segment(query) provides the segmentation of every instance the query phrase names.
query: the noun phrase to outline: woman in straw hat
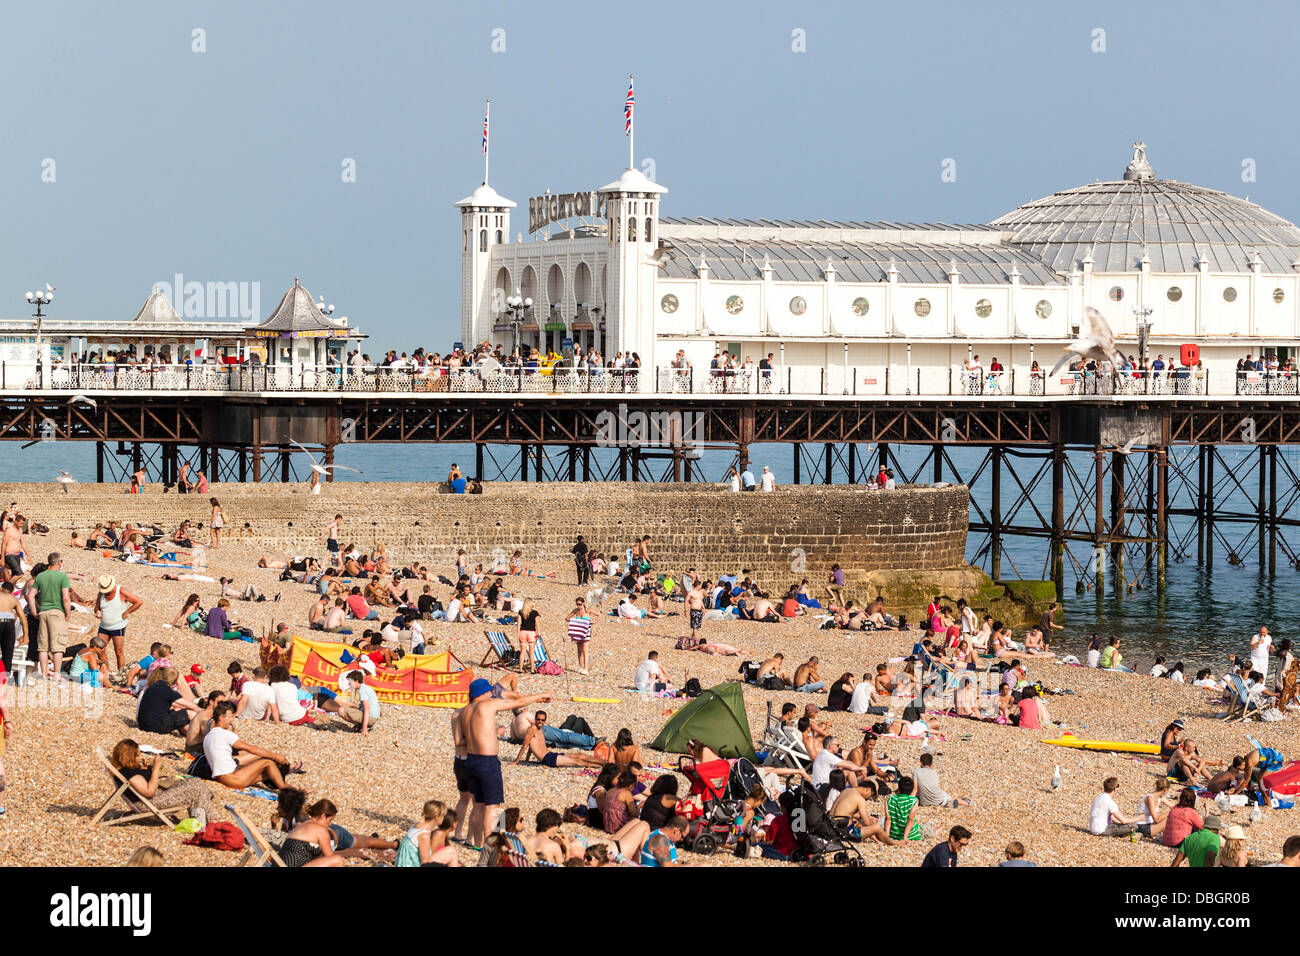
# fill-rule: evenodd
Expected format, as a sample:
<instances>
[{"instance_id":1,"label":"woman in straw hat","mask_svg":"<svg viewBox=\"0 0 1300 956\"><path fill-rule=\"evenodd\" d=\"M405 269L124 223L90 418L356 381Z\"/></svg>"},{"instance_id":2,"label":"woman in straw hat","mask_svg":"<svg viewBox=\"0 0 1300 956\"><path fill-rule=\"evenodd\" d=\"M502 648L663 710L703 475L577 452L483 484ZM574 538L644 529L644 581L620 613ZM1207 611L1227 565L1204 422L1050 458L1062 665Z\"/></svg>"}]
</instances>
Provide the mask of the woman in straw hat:
<instances>
[{"instance_id":1,"label":"woman in straw hat","mask_svg":"<svg viewBox=\"0 0 1300 956\"><path fill-rule=\"evenodd\" d=\"M119 671L127 665L124 656L124 639L128 616L143 606L142 600L121 588L113 575L104 574L98 578L98 596L96 604L96 616L100 619L99 634L107 642L111 641Z\"/></svg>"}]
</instances>

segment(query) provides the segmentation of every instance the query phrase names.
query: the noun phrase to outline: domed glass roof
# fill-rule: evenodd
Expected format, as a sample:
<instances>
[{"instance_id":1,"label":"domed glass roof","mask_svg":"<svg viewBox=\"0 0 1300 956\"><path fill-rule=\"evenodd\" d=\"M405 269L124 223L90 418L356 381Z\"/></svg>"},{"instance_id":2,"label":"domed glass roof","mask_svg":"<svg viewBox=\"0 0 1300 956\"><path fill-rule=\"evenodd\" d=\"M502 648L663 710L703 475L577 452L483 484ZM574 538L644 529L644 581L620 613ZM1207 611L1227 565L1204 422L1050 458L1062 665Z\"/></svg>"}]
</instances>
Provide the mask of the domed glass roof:
<instances>
[{"instance_id":1,"label":"domed glass roof","mask_svg":"<svg viewBox=\"0 0 1300 956\"><path fill-rule=\"evenodd\" d=\"M1257 255L1265 273L1290 273L1300 253L1300 228L1253 203L1220 191L1175 181L1156 179L1140 142L1123 180L1099 182L1066 190L1024 204L991 223L1013 233L1011 241L1063 273L1074 270L1091 253L1096 272L1124 272L1139 269L1144 253L1150 258L1152 272L1194 273L1202 255L1213 272L1245 273Z\"/></svg>"}]
</instances>

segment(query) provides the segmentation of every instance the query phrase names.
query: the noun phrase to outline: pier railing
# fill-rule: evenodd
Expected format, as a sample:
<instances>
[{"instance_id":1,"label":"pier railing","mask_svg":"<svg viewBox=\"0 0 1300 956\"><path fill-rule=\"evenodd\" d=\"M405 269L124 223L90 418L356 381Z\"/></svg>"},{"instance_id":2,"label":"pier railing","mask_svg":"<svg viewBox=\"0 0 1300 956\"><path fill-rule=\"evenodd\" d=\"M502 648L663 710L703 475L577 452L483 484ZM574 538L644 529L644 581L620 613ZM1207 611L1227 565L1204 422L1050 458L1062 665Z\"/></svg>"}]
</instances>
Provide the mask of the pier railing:
<instances>
[{"instance_id":1,"label":"pier railing","mask_svg":"<svg viewBox=\"0 0 1300 956\"><path fill-rule=\"evenodd\" d=\"M0 391L64 390L81 391L275 393L434 393L518 395L613 394L801 396L964 396L984 398L1062 396L1098 396L1121 397L1234 395L1300 396L1300 376L1290 372L1220 373L1214 378L1204 369L1065 371L1051 376L1041 369L1017 365L997 370L942 366L789 366L723 369L666 367L627 369L561 366L545 369L494 366L489 368L288 367L214 364L171 365L56 364L43 371L30 364L0 363Z\"/></svg>"}]
</instances>

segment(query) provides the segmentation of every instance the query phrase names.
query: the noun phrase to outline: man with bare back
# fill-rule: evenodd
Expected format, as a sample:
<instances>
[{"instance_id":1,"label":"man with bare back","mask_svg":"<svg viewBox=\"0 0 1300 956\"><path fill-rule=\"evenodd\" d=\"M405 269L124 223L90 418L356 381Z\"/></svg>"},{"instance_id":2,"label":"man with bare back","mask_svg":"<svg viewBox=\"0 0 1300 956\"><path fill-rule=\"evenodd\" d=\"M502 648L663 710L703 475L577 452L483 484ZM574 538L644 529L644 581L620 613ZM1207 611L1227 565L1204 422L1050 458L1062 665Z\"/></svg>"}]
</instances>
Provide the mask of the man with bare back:
<instances>
[{"instance_id":1,"label":"man with bare back","mask_svg":"<svg viewBox=\"0 0 1300 956\"><path fill-rule=\"evenodd\" d=\"M492 697L492 683L480 677L471 683L469 691L470 703L457 713L459 740L467 749L462 770L467 792L472 795L475 805L471 815L467 837L471 846L482 846L485 835L493 831L504 799L496 721L498 713L517 707L549 702L549 695L539 694L510 699Z\"/></svg>"},{"instance_id":2,"label":"man with bare back","mask_svg":"<svg viewBox=\"0 0 1300 956\"><path fill-rule=\"evenodd\" d=\"M704 593L697 576L692 586L686 595L685 604L689 614L690 626L690 635L694 643L698 643L700 639L699 633L701 629L705 607L704 602Z\"/></svg>"},{"instance_id":3,"label":"man with bare back","mask_svg":"<svg viewBox=\"0 0 1300 956\"><path fill-rule=\"evenodd\" d=\"M22 557L25 552L25 542L23 532L23 521L16 519L6 526L0 539L0 552L3 556L5 579L12 580L23 573L21 563Z\"/></svg>"},{"instance_id":4,"label":"man with bare back","mask_svg":"<svg viewBox=\"0 0 1300 956\"><path fill-rule=\"evenodd\" d=\"M548 718L547 712L539 710L534 716L532 723L525 732L521 748L514 762L518 764L530 755L547 767L585 767L598 768L603 766L605 761L590 754L578 752L571 754L550 750L545 741L544 731Z\"/></svg>"}]
</instances>

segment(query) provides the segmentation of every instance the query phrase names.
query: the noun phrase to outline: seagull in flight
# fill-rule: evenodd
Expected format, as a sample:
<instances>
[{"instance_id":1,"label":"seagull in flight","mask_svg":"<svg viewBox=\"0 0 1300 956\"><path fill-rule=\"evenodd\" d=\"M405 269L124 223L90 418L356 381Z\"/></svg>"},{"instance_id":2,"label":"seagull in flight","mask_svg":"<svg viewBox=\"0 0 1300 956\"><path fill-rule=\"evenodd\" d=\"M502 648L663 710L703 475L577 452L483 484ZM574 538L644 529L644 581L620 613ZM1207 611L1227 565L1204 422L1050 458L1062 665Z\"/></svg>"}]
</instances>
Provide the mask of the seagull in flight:
<instances>
[{"instance_id":1,"label":"seagull in flight","mask_svg":"<svg viewBox=\"0 0 1300 956\"><path fill-rule=\"evenodd\" d=\"M327 465L318 463L314 456L306 447L295 441L289 442L294 445L308 455L311 470L324 478L331 470L345 470L354 472L358 474L363 473L358 469L340 465Z\"/></svg>"},{"instance_id":2,"label":"seagull in flight","mask_svg":"<svg viewBox=\"0 0 1300 956\"><path fill-rule=\"evenodd\" d=\"M78 482L66 470L60 470L59 475L55 480L62 485L63 491L66 495L69 491L68 485Z\"/></svg>"},{"instance_id":3,"label":"seagull in flight","mask_svg":"<svg viewBox=\"0 0 1300 956\"><path fill-rule=\"evenodd\" d=\"M1104 443L1104 447L1113 448L1117 454L1128 455L1133 451L1136 444L1141 440L1141 436L1136 436L1131 438L1122 446L1117 445L1109 442Z\"/></svg>"},{"instance_id":4,"label":"seagull in flight","mask_svg":"<svg viewBox=\"0 0 1300 956\"><path fill-rule=\"evenodd\" d=\"M79 393L69 397L67 404L71 405L79 403L87 404L97 409L97 403L94 399Z\"/></svg>"},{"instance_id":5,"label":"seagull in flight","mask_svg":"<svg viewBox=\"0 0 1300 956\"><path fill-rule=\"evenodd\" d=\"M648 264L654 265L661 270L666 270L669 261L673 259L672 246L668 245L662 245L649 257L644 261Z\"/></svg>"},{"instance_id":6,"label":"seagull in flight","mask_svg":"<svg viewBox=\"0 0 1300 956\"><path fill-rule=\"evenodd\" d=\"M1098 362L1109 361L1115 369L1123 365L1123 357L1115 348L1114 335L1105 318L1094 308L1088 307L1085 311L1085 317L1079 338L1065 346L1065 353L1049 373L1049 377L1055 376L1067 363L1079 359L1093 359Z\"/></svg>"},{"instance_id":7,"label":"seagull in flight","mask_svg":"<svg viewBox=\"0 0 1300 956\"><path fill-rule=\"evenodd\" d=\"M587 592L586 597L586 603L588 607L597 607L604 602L607 597L615 591L614 587L609 584L598 589L592 589Z\"/></svg>"}]
</instances>

